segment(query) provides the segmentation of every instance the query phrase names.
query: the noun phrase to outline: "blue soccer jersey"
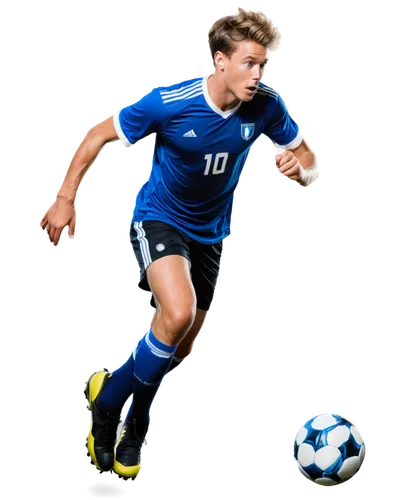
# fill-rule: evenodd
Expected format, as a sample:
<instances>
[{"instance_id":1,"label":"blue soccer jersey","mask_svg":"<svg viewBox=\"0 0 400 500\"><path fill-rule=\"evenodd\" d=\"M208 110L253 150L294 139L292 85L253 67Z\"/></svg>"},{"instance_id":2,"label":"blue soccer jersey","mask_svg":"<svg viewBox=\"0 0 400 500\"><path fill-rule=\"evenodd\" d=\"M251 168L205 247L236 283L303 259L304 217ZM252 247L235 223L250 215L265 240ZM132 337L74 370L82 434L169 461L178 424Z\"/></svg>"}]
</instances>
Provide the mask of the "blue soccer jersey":
<instances>
[{"instance_id":1,"label":"blue soccer jersey","mask_svg":"<svg viewBox=\"0 0 400 500\"><path fill-rule=\"evenodd\" d=\"M114 125L120 139L127 146L152 133L156 133L156 139L152 170L148 181L141 189L137 197L133 220L159 220L172 225L201 243L210 244L220 241L230 233L230 223L234 191L237 185L251 145L261 134L265 134L276 144L287 149L295 149L303 140L297 125L289 115L283 100L275 90L261 84L251 101L239 103L236 107L225 112L216 107L208 93L207 84L208 76L187 81L168 87L158 87L135 104L127 107L115 114Z\"/></svg>"}]
</instances>

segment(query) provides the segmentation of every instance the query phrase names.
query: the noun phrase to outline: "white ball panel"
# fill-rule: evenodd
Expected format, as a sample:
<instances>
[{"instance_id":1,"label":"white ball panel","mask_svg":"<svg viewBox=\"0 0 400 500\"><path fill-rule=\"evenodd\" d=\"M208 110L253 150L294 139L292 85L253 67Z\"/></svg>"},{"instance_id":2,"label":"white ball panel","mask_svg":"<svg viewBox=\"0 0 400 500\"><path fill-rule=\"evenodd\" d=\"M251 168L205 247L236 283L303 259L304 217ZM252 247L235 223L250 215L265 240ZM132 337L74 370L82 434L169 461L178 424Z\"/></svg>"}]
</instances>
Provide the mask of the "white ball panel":
<instances>
[{"instance_id":1,"label":"white ball panel","mask_svg":"<svg viewBox=\"0 0 400 500\"><path fill-rule=\"evenodd\" d=\"M311 445L307 443L302 443L304 444L301 444L298 450L298 460L302 467L306 467L314 463L315 453L314 449Z\"/></svg>"},{"instance_id":2,"label":"white ball panel","mask_svg":"<svg viewBox=\"0 0 400 500\"><path fill-rule=\"evenodd\" d=\"M345 442L347 441L350 435L350 430L347 426L343 425L342 425L335 428L328 433L327 438L328 445L339 447Z\"/></svg>"},{"instance_id":3,"label":"white ball panel","mask_svg":"<svg viewBox=\"0 0 400 500\"><path fill-rule=\"evenodd\" d=\"M337 423L338 421L333 415L329 414L322 414L324 415L317 416L314 420L311 425L312 428L318 430L323 430Z\"/></svg>"},{"instance_id":4,"label":"white ball panel","mask_svg":"<svg viewBox=\"0 0 400 500\"><path fill-rule=\"evenodd\" d=\"M361 445L363 444L363 440L360 434L357 429L353 426L351 428L351 432L354 438L359 445Z\"/></svg>"},{"instance_id":5,"label":"white ball panel","mask_svg":"<svg viewBox=\"0 0 400 500\"><path fill-rule=\"evenodd\" d=\"M306 439L308 431L307 430L305 427L302 427L299 431L296 437L296 442L298 446Z\"/></svg>"},{"instance_id":6,"label":"white ball panel","mask_svg":"<svg viewBox=\"0 0 400 500\"><path fill-rule=\"evenodd\" d=\"M332 446L325 446L317 451L315 454L315 463L320 469L324 471L334 464L341 455L340 451L336 448Z\"/></svg>"},{"instance_id":7,"label":"white ball panel","mask_svg":"<svg viewBox=\"0 0 400 500\"><path fill-rule=\"evenodd\" d=\"M338 476L342 479L348 479L352 477L357 471L361 465L360 458L358 457L351 457L347 459L346 459L338 472Z\"/></svg>"},{"instance_id":8,"label":"white ball panel","mask_svg":"<svg viewBox=\"0 0 400 500\"><path fill-rule=\"evenodd\" d=\"M360 466L363 462L365 457L365 445L362 445L360 451L359 455L360 461Z\"/></svg>"}]
</instances>

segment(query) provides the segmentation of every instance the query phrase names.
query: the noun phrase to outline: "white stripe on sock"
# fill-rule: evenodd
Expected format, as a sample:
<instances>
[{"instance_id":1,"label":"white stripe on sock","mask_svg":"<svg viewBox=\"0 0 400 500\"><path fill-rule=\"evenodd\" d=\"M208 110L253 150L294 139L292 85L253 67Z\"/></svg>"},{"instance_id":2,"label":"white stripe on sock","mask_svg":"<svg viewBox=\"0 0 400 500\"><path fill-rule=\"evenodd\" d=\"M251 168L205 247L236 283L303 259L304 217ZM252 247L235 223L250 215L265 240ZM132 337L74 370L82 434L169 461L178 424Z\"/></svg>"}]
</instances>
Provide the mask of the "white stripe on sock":
<instances>
[{"instance_id":1,"label":"white stripe on sock","mask_svg":"<svg viewBox=\"0 0 400 500\"><path fill-rule=\"evenodd\" d=\"M164 358L166 359L171 358L173 357L173 353L169 353L160 349L153 344L150 340L149 338L150 330L148 331L145 337L145 340L152 353L158 357Z\"/></svg>"}]
</instances>

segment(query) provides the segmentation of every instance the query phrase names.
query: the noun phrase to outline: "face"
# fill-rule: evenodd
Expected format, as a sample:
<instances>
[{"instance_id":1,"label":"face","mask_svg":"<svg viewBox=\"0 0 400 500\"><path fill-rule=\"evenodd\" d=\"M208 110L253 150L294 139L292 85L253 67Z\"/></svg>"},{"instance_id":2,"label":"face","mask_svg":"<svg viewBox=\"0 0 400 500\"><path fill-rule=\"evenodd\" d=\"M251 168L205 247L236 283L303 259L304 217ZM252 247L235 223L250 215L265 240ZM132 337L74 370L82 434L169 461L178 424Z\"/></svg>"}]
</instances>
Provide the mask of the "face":
<instances>
[{"instance_id":1,"label":"face","mask_svg":"<svg viewBox=\"0 0 400 500\"><path fill-rule=\"evenodd\" d=\"M266 52L266 48L252 41L246 40L237 43L237 48L229 58L218 51L216 61L217 69L221 70L224 77L224 81L227 89L235 97L241 101L250 101L256 92L259 83L262 77L265 66L267 62Z\"/></svg>"}]
</instances>

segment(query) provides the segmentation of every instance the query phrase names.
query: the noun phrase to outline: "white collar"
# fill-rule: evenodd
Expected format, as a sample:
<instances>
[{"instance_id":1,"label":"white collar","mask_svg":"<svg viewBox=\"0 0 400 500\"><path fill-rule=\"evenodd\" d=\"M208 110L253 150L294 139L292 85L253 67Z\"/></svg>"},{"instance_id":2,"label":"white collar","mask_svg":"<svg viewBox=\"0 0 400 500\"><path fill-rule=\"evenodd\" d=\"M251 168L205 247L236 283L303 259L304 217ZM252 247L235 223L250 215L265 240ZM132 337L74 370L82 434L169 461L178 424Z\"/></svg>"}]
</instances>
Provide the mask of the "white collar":
<instances>
[{"instance_id":1,"label":"white collar","mask_svg":"<svg viewBox=\"0 0 400 500\"><path fill-rule=\"evenodd\" d=\"M203 77L202 86L204 96L207 103L212 110L221 116L225 119L232 115L233 114L238 110L242 103L241 100L237 106L224 112L215 105L210 96L208 92L208 87L207 83L208 79L212 74L211 75L207 75Z\"/></svg>"}]
</instances>

